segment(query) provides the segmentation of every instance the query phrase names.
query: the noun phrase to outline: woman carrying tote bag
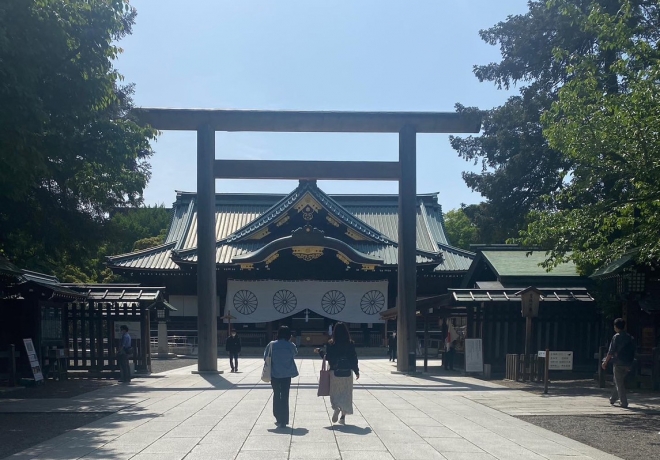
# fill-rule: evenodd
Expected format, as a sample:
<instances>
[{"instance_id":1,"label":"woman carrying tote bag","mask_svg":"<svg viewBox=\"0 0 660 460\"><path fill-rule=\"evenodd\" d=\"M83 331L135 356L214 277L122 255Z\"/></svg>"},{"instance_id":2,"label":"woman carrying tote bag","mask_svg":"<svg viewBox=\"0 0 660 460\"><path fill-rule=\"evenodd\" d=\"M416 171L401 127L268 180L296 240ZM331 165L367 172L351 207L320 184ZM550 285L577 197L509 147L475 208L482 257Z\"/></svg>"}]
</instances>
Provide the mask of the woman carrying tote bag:
<instances>
[{"instance_id":1,"label":"woman carrying tote bag","mask_svg":"<svg viewBox=\"0 0 660 460\"><path fill-rule=\"evenodd\" d=\"M273 413L278 427L286 427L289 423L289 392L291 383L291 379L299 375L294 358L297 354L297 348L291 341L291 330L286 326L280 326L278 330L277 340L270 342L264 352L264 360L266 365L270 355L270 382L273 389ZM262 373L262 381L264 376Z\"/></svg>"},{"instance_id":2,"label":"woman carrying tote bag","mask_svg":"<svg viewBox=\"0 0 660 460\"><path fill-rule=\"evenodd\" d=\"M345 323L339 322L335 326L333 332L332 337L325 346L325 351L317 348L315 351L320 354L321 358L326 358L331 370L330 375L330 399L331 405L334 411L331 422L336 423L339 418L339 423L344 424L346 415L353 415L352 395L353 391L353 372L357 381L360 376L357 355L354 343L351 339L349 331Z\"/></svg>"}]
</instances>

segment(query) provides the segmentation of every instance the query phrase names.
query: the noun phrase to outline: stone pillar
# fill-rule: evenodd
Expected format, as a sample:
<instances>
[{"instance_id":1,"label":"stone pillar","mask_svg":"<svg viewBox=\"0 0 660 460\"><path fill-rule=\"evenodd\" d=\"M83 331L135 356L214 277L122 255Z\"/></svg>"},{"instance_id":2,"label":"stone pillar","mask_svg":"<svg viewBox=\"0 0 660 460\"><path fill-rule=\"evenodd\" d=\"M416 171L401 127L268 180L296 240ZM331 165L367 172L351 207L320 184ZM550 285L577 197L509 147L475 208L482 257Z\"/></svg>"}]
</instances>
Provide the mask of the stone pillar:
<instances>
[{"instance_id":1,"label":"stone pillar","mask_svg":"<svg viewBox=\"0 0 660 460\"><path fill-rule=\"evenodd\" d=\"M159 358L167 358L169 354L168 342L167 327L167 322L164 320L158 320L158 354Z\"/></svg>"},{"instance_id":2,"label":"stone pillar","mask_svg":"<svg viewBox=\"0 0 660 460\"><path fill-rule=\"evenodd\" d=\"M198 372L217 372L217 304L216 281L215 188L214 163L215 157L215 132L207 125L199 128L197 132L197 248L198 252L197 271L198 317Z\"/></svg>"},{"instance_id":3,"label":"stone pillar","mask_svg":"<svg viewBox=\"0 0 660 460\"><path fill-rule=\"evenodd\" d=\"M405 126L399 134L399 160L401 171L399 183L399 216L398 239L398 289L397 302L398 306L397 339L398 354L397 365L397 370L404 372L409 369L409 352L416 351L417 346L416 329L416 197L416 131L410 126Z\"/></svg>"}]
</instances>

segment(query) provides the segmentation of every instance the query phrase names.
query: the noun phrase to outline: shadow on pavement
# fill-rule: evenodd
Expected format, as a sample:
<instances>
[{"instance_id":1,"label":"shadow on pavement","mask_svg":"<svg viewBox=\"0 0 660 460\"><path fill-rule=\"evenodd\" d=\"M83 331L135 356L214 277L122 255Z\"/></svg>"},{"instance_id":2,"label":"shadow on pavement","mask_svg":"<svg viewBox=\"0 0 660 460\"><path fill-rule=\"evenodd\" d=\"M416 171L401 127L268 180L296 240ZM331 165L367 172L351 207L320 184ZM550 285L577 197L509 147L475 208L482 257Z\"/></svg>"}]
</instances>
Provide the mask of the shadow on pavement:
<instances>
[{"instance_id":1,"label":"shadow on pavement","mask_svg":"<svg viewBox=\"0 0 660 460\"><path fill-rule=\"evenodd\" d=\"M278 427L278 428L267 429L268 432L286 435L297 436L304 436L308 434L309 430L305 428L292 428L288 427L286 428L282 428Z\"/></svg>"},{"instance_id":2,"label":"shadow on pavement","mask_svg":"<svg viewBox=\"0 0 660 460\"><path fill-rule=\"evenodd\" d=\"M359 435L367 435L373 432L369 426L364 428L350 425L332 425L334 426L325 427L326 429L334 431L338 431L343 433Z\"/></svg>"}]
</instances>

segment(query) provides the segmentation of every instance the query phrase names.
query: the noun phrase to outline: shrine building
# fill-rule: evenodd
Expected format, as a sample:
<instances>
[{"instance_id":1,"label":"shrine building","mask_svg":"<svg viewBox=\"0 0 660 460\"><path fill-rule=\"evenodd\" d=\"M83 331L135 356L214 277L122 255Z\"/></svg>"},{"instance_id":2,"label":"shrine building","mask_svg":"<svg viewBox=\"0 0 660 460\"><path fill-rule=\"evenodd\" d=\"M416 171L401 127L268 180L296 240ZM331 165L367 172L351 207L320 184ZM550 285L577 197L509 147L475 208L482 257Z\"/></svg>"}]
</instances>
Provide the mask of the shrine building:
<instances>
[{"instance_id":1,"label":"shrine building","mask_svg":"<svg viewBox=\"0 0 660 460\"><path fill-rule=\"evenodd\" d=\"M221 343L226 335L228 316L232 327L238 328L245 343L259 345L266 343L280 324L287 324L303 338L303 344L311 345L327 340L326 331L337 321L349 322L353 338L359 343L381 345L388 327L379 314L396 306L398 247L398 195L328 195L317 186L316 181L300 181L298 187L289 194L216 194L215 211L216 248L216 273L218 304L218 335ZM172 312L169 329L183 335L197 331L197 197L196 193L178 192L165 242L160 246L108 258L109 267L132 282L147 286L165 286L171 304L178 310ZM435 193L417 195L416 235L417 291L418 299L440 295L459 287L474 258L474 253L451 246L445 232L442 210Z\"/></svg>"}]
</instances>

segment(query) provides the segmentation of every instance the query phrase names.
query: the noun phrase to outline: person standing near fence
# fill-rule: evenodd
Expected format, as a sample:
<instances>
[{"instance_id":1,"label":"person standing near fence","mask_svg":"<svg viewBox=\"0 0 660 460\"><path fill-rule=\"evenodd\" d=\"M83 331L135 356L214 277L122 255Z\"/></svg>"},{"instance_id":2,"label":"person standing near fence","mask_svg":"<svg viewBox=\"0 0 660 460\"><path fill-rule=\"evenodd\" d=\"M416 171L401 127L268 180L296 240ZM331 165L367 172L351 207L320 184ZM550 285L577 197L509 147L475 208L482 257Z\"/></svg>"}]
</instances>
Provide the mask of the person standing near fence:
<instances>
[{"instance_id":1,"label":"person standing near fence","mask_svg":"<svg viewBox=\"0 0 660 460\"><path fill-rule=\"evenodd\" d=\"M273 390L273 413L278 427L286 427L289 423L289 395L291 380L299 375L294 359L297 354L297 349L294 343L291 342L291 332L288 326L280 326L278 330L277 340L270 342L267 346L264 352L264 359L266 359L267 354L271 352L271 386Z\"/></svg>"},{"instance_id":2,"label":"person standing near fence","mask_svg":"<svg viewBox=\"0 0 660 460\"><path fill-rule=\"evenodd\" d=\"M397 341L396 334L394 331L390 336L388 340L388 346L389 360L390 362L394 362L397 358Z\"/></svg>"},{"instance_id":3,"label":"person standing near fence","mask_svg":"<svg viewBox=\"0 0 660 460\"><path fill-rule=\"evenodd\" d=\"M227 338L226 345L226 350L228 353L230 361L231 373L238 372L238 357L241 350L241 343L240 339L237 335L236 330L232 330L230 337Z\"/></svg>"},{"instance_id":4,"label":"person standing near fence","mask_svg":"<svg viewBox=\"0 0 660 460\"><path fill-rule=\"evenodd\" d=\"M126 383L130 383L131 377L129 359L132 355L132 340L128 330L128 326L123 325L119 327L121 332L120 346L117 352L117 359L120 372L120 381Z\"/></svg>"},{"instance_id":5,"label":"person standing near fence","mask_svg":"<svg viewBox=\"0 0 660 460\"><path fill-rule=\"evenodd\" d=\"M620 407L624 408L628 408L628 403L625 385L625 380L626 376L630 371L634 363L635 347L634 338L625 331L626 322L621 318L614 320L614 326L615 334L612 339L607 355L602 364L602 368L605 370L612 359L613 361L613 366L614 388L609 400L611 405L615 404L618 399L620 402Z\"/></svg>"}]
</instances>

